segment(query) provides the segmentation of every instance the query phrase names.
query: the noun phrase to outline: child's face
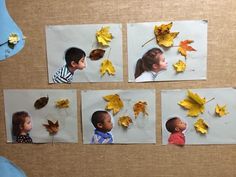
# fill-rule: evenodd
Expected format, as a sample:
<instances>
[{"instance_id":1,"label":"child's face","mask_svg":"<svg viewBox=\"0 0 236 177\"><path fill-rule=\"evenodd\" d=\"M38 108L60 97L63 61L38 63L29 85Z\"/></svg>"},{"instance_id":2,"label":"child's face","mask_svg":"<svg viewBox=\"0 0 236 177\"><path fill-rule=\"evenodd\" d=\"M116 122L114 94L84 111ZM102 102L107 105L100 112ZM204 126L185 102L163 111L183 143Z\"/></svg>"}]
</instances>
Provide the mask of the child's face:
<instances>
[{"instance_id":1,"label":"child's face","mask_svg":"<svg viewBox=\"0 0 236 177\"><path fill-rule=\"evenodd\" d=\"M27 133L32 129L32 125L31 118L30 117L26 117L25 120L25 121L23 125L22 132Z\"/></svg>"},{"instance_id":2,"label":"child's face","mask_svg":"<svg viewBox=\"0 0 236 177\"><path fill-rule=\"evenodd\" d=\"M83 70L86 66L86 64L85 57L81 58L83 59L80 59L78 63L74 62L73 65L74 68L76 69Z\"/></svg>"},{"instance_id":3,"label":"child's face","mask_svg":"<svg viewBox=\"0 0 236 177\"><path fill-rule=\"evenodd\" d=\"M108 113L104 115L104 120L102 124L101 129L107 132L111 131L113 127L113 123L112 123L110 115Z\"/></svg>"},{"instance_id":4,"label":"child's face","mask_svg":"<svg viewBox=\"0 0 236 177\"><path fill-rule=\"evenodd\" d=\"M166 70L168 65L167 61L166 61L164 56L162 53L159 57L159 69L162 70Z\"/></svg>"},{"instance_id":5,"label":"child's face","mask_svg":"<svg viewBox=\"0 0 236 177\"><path fill-rule=\"evenodd\" d=\"M185 130L187 126L187 124L180 119L177 119L175 123L175 127L176 131L181 132Z\"/></svg>"}]
</instances>

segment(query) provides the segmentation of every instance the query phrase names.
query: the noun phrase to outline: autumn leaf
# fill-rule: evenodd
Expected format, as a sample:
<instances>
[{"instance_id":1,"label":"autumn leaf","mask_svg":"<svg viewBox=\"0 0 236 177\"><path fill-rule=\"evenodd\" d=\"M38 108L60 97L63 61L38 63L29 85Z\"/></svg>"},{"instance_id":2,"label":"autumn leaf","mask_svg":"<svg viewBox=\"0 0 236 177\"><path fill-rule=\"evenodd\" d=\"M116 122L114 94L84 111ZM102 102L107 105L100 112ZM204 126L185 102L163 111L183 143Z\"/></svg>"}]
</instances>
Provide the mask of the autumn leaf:
<instances>
[{"instance_id":1,"label":"autumn leaf","mask_svg":"<svg viewBox=\"0 0 236 177\"><path fill-rule=\"evenodd\" d=\"M91 51L89 57L91 60L97 60L101 59L104 55L105 54L105 50L101 49L95 49Z\"/></svg>"},{"instance_id":2,"label":"autumn leaf","mask_svg":"<svg viewBox=\"0 0 236 177\"><path fill-rule=\"evenodd\" d=\"M111 61L107 59L106 59L101 63L100 72L102 77L106 72L110 75L115 75L115 69Z\"/></svg>"},{"instance_id":3,"label":"autumn leaf","mask_svg":"<svg viewBox=\"0 0 236 177\"><path fill-rule=\"evenodd\" d=\"M199 115L199 114L204 112L206 100L205 98L201 98L197 93L194 93L189 90L188 91L188 97L185 99L179 102L178 104L184 108L188 110L189 110L187 115L193 117L195 117Z\"/></svg>"},{"instance_id":4,"label":"autumn leaf","mask_svg":"<svg viewBox=\"0 0 236 177\"><path fill-rule=\"evenodd\" d=\"M194 124L194 126L197 132L200 132L202 134L206 134L208 131L208 126L206 122L203 122L205 121L201 118L197 120Z\"/></svg>"},{"instance_id":5,"label":"autumn leaf","mask_svg":"<svg viewBox=\"0 0 236 177\"><path fill-rule=\"evenodd\" d=\"M147 113L146 108L147 110L147 103L146 102L138 101L138 102L134 104L133 109L135 116L136 119L137 117L138 116L140 112L142 112L144 116L149 114Z\"/></svg>"},{"instance_id":6,"label":"autumn leaf","mask_svg":"<svg viewBox=\"0 0 236 177\"><path fill-rule=\"evenodd\" d=\"M176 63L174 64L173 65L173 66L175 69L177 73L184 72L186 68L186 63L180 60Z\"/></svg>"},{"instance_id":7,"label":"autumn leaf","mask_svg":"<svg viewBox=\"0 0 236 177\"><path fill-rule=\"evenodd\" d=\"M174 37L175 39L179 33L180 32L170 32L170 30L172 27L173 23L172 22L168 24L163 24L159 26L155 25L154 29L154 33L156 37L156 42L157 40L158 45L161 45L165 47L171 47L173 44Z\"/></svg>"},{"instance_id":8,"label":"autumn leaf","mask_svg":"<svg viewBox=\"0 0 236 177\"><path fill-rule=\"evenodd\" d=\"M192 47L187 44L190 44L194 41L192 40L185 40L180 42L178 50L181 54L183 56L186 58L187 56L187 51L197 51Z\"/></svg>"},{"instance_id":9,"label":"autumn leaf","mask_svg":"<svg viewBox=\"0 0 236 177\"><path fill-rule=\"evenodd\" d=\"M59 124L57 120L54 124L51 120L48 120L48 124L43 124L43 125L49 133L50 135L54 135L58 133L57 132L59 131Z\"/></svg>"},{"instance_id":10,"label":"autumn leaf","mask_svg":"<svg viewBox=\"0 0 236 177\"><path fill-rule=\"evenodd\" d=\"M123 116L119 118L118 123L119 125L124 127L127 128L129 127L130 123L132 123L132 119L128 116Z\"/></svg>"},{"instance_id":11,"label":"autumn leaf","mask_svg":"<svg viewBox=\"0 0 236 177\"><path fill-rule=\"evenodd\" d=\"M103 27L98 31L96 32L96 36L98 43L102 45L103 46L109 46L109 44L108 44L111 40L113 37L111 33L109 32L109 28L110 28L108 25L107 27Z\"/></svg>"},{"instance_id":12,"label":"autumn leaf","mask_svg":"<svg viewBox=\"0 0 236 177\"><path fill-rule=\"evenodd\" d=\"M49 97L48 96L46 97L41 97L35 101L34 105L35 109L40 109L47 105L48 101L49 101Z\"/></svg>"},{"instance_id":13,"label":"autumn leaf","mask_svg":"<svg viewBox=\"0 0 236 177\"><path fill-rule=\"evenodd\" d=\"M215 108L215 111L216 115L220 116L221 117L228 114L226 105L222 106L221 106L217 104Z\"/></svg>"},{"instance_id":14,"label":"autumn leaf","mask_svg":"<svg viewBox=\"0 0 236 177\"><path fill-rule=\"evenodd\" d=\"M55 102L55 107L60 109L65 108L69 108L69 105L70 103L68 99L60 99Z\"/></svg>"},{"instance_id":15,"label":"autumn leaf","mask_svg":"<svg viewBox=\"0 0 236 177\"><path fill-rule=\"evenodd\" d=\"M123 101L121 100L119 95L117 94L113 94L115 95L108 95L103 97L105 101L107 101L108 102L105 108L107 110L113 110L113 115L117 114L120 110L121 109L123 108Z\"/></svg>"}]
</instances>

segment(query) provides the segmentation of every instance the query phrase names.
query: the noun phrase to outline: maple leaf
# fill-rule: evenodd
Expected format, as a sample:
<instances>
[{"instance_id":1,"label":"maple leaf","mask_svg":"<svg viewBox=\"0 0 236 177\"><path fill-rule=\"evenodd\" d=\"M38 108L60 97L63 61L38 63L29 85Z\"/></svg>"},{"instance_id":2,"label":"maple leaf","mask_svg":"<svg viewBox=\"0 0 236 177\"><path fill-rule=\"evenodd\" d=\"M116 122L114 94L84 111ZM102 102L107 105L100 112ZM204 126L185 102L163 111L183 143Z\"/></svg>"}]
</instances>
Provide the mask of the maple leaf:
<instances>
[{"instance_id":1,"label":"maple leaf","mask_svg":"<svg viewBox=\"0 0 236 177\"><path fill-rule=\"evenodd\" d=\"M119 125L124 127L127 128L129 127L130 123L133 123L131 118L128 116L123 116L119 118L118 123Z\"/></svg>"},{"instance_id":2,"label":"maple leaf","mask_svg":"<svg viewBox=\"0 0 236 177\"><path fill-rule=\"evenodd\" d=\"M149 114L146 112L147 104L146 102L138 101L138 102L134 104L133 109L135 116L136 119L137 117L138 116L140 112L142 112L144 116Z\"/></svg>"},{"instance_id":3,"label":"maple leaf","mask_svg":"<svg viewBox=\"0 0 236 177\"><path fill-rule=\"evenodd\" d=\"M187 51L197 51L192 47L187 44L190 44L194 41L192 40L183 40L185 41L181 41L179 45L178 50L181 54L183 56L186 58L187 56Z\"/></svg>"},{"instance_id":4,"label":"maple leaf","mask_svg":"<svg viewBox=\"0 0 236 177\"><path fill-rule=\"evenodd\" d=\"M69 108L69 105L70 103L68 99L60 99L56 101L55 104L56 108L62 109L63 108Z\"/></svg>"},{"instance_id":5,"label":"maple leaf","mask_svg":"<svg viewBox=\"0 0 236 177\"><path fill-rule=\"evenodd\" d=\"M197 132L200 132L202 134L206 134L208 131L208 126L206 122L203 122L205 121L201 118L197 120L194 124L194 126Z\"/></svg>"},{"instance_id":6,"label":"maple leaf","mask_svg":"<svg viewBox=\"0 0 236 177\"><path fill-rule=\"evenodd\" d=\"M227 110L226 105L222 106L220 106L217 104L215 108L215 113L219 116L221 117L228 114Z\"/></svg>"},{"instance_id":7,"label":"maple leaf","mask_svg":"<svg viewBox=\"0 0 236 177\"><path fill-rule=\"evenodd\" d=\"M115 95L108 95L103 97L104 100L108 102L105 109L108 110L113 110L113 115L117 114L120 110L122 107L123 109L123 101L121 100L119 95L117 94L113 94Z\"/></svg>"},{"instance_id":8,"label":"maple leaf","mask_svg":"<svg viewBox=\"0 0 236 177\"><path fill-rule=\"evenodd\" d=\"M35 101L34 105L35 109L40 109L47 105L48 101L49 101L49 97L48 96L46 97L41 97Z\"/></svg>"},{"instance_id":9,"label":"maple leaf","mask_svg":"<svg viewBox=\"0 0 236 177\"><path fill-rule=\"evenodd\" d=\"M106 59L101 63L100 72L102 77L106 72L110 75L115 75L115 69L111 61L107 59Z\"/></svg>"},{"instance_id":10,"label":"maple leaf","mask_svg":"<svg viewBox=\"0 0 236 177\"><path fill-rule=\"evenodd\" d=\"M104 56L105 50L101 49L95 49L91 51L89 57L91 60L98 60L102 58Z\"/></svg>"},{"instance_id":11,"label":"maple leaf","mask_svg":"<svg viewBox=\"0 0 236 177\"><path fill-rule=\"evenodd\" d=\"M111 40L113 37L111 33L109 32L109 28L110 28L108 25L107 27L103 27L98 31L96 32L96 36L98 43L99 43L103 46L109 46L109 44L108 44Z\"/></svg>"},{"instance_id":12,"label":"maple leaf","mask_svg":"<svg viewBox=\"0 0 236 177\"><path fill-rule=\"evenodd\" d=\"M175 69L177 73L184 72L186 68L186 63L180 60L176 63L174 64L173 65L173 66Z\"/></svg>"},{"instance_id":13,"label":"maple leaf","mask_svg":"<svg viewBox=\"0 0 236 177\"><path fill-rule=\"evenodd\" d=\"M204 112L206 100L205 98L201 98L198 94L194 93L189 90L188 91L188 97L185 99L179 102L178 104L188 110L189 110L187 115L190 116L195 117L199 115L199 114Z\"/></svg>"},{"instance_id":14,"label":"maple leaf","mask_svg":"<svg viewBox=\"0 0 236 177\"><path fill-rule=\"evenodd\" d=\"M54 135L58 133L57 132L59 131L59 124L57 120L54 124L51 120L48 120L48 124L43 124L43 125L49 133L50 135Z\"/></svg>"},{"instance_id":15,"label":"maple leaf","mask_svg":"<svg viewBox=\"0 0 236 177\"><path fill-rule=\"evenodd\" d=\"M168 24L163 24L159 26L155 25L154 29L154 33L156 37L156 42L157 40L158 45L163 45L165 47L171 47L173 44L174 37L175 39L179 33L180 32L170 32L170 30L172 27L173 23L172 22Z\"/></svg>"}]
</instances>

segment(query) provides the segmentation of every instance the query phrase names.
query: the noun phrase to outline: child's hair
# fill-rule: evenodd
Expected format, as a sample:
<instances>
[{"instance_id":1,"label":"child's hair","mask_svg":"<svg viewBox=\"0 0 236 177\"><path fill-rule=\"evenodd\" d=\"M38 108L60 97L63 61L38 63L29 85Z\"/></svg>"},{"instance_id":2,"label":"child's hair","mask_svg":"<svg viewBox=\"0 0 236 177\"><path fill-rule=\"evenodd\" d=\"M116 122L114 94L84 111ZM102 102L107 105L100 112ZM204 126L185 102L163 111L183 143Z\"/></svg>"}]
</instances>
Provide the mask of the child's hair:
<instances>
[{"instance_id":1,"label":"child's hair","mask_svg":"<svg viewBox=\"0 0 236 177\"><path fill-rule=\"evenodd\" d=\"M13 135L16 136L20 135L21 131L21 129L20 128L24 126L26 116L27 117L29 117L29 114L27 112L23 111L18 111L20 112L15 112L12 116L12 127Z\"/></svg>"},{"instance_id":2,"label":"child's hair","mask_svg":"<svg viewBox=\"0 0 236 177\"><path fill-rule=\"evenodd\" d=\"M175 125L176 121L180 118L176 117L172 117L174 118L170 118L166 123L166 128L169 132L173 133L177 130L175 130L176 126Z\"/></svg>"},{"instance_id":3,"label":"child's hair","mask_svg":"<svg viewBox=\"0 0 236 177\"><path fill-rule=\"evenodd\" d=\"M74 47L70 47L72 48L67 49L65 53L65 58L66 64L67 66L71 66L71 62L73 61L77 63L84 57L86 56L85 52L82 49Z\"/></svg>"},{"instance_id":4,"label":"child's hair","mask_svg":"<svg viewBox=\"0 0 236 177\"><path fill-rule=\"evenodd\" d=\"M141 75L144 71L151 71L153 66L153 64L158 64L158 66L160 61L159 57L162 53L163 54L162 50L158 48L153 48L149 50L137 61L135 71L135 79Z\"/></svg>"},{"instance_id":5,"label":"child's hair","mask_svg":"<svg viewBox=\"0 0 236 177\"><path fill-rule=\"evenodd\" d=\"M97 125L99 123L103 123L104 121L104 114L109 114L107 113L109 112L105 111L99 110L101 111L95 111L92 116L91 121L94 127L97 128L98 128Z\"/></svg>"}]
</instances>

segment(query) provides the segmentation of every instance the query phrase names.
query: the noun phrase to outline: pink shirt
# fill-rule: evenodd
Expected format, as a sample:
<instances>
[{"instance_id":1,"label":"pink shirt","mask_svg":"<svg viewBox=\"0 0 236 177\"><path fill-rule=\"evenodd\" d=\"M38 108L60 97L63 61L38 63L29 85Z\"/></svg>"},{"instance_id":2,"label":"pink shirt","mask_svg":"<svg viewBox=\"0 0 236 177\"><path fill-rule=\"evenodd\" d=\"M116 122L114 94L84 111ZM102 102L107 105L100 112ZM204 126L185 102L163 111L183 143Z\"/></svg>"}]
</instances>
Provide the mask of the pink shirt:
<instances>
[{"instance_id":1,"label":"pink shirt","mask_svg":"<svg viewBox=\"0 0 236 177\"><path fill-rule=\"evenodd\" d=\"M182 145L186 144L185 143L185 135L181 132L176 132L171 134L170 135L168 141L169 144Z\"/></svg>"}]
</instances>

